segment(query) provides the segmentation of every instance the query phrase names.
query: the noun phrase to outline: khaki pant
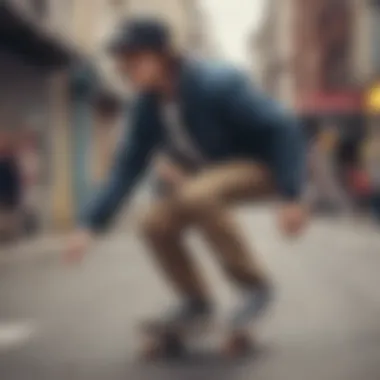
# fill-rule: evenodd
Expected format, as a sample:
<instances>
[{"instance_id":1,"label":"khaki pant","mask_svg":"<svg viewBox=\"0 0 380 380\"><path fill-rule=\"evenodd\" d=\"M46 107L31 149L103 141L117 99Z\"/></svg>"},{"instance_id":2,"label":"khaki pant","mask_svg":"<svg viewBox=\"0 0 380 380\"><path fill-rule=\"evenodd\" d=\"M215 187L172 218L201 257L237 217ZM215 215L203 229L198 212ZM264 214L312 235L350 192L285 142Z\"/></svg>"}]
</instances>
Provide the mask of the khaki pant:
<instances>
[{"instance_id":1,"label":"khaki pant","mask_svg":"<svg viewBox=\"0 0 380 380\"><path fill-rule=\"evenodd\" d=\"M273 189L271 177L268 170L262 166L248 161L236 161L208 168L197 174L189 177L170 194L155 201L143 221L142 228L146 240L155 255L157 262L177 291L182 295L188 297L208 298L209 294L201 275L191 258L182 236L184 230L190 226L196 227L209 243L227 274L241 286L255 286L265 281L265 277L252 255L232 214L232 207L239 203L254 200L271 194Z\"/></svg>"}]
</instances>

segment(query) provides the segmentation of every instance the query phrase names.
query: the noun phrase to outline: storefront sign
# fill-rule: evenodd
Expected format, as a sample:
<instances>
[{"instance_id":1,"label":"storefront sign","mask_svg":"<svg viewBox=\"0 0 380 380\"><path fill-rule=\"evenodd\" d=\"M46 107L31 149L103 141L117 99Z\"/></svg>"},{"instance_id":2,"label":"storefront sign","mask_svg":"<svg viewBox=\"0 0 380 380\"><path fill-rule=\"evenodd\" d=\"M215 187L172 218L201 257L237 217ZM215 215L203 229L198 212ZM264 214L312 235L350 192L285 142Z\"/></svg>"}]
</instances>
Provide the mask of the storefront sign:
<instances>
[{"instance_id":1,"label":"storefront sign","mask_svg":"<svg viewBox=\"0 0 380 380\"><path fill-rule=\"evenodd\" d=\"M353 114L360 113L363 107L362 94L356 91L350 92L315 92L299 98L296 104L296 108L300 114Z\"/></svg>"}]
</instances>

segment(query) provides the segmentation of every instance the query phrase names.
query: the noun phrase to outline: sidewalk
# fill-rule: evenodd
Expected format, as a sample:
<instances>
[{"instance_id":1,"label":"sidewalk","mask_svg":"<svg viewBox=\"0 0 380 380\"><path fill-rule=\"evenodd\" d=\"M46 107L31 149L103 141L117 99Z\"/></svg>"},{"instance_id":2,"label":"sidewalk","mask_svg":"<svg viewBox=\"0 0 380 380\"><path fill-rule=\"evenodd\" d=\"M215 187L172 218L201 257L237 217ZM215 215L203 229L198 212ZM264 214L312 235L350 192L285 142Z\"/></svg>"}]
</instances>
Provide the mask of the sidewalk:
<instances>
[{"instance_id":1,"label":"sidewalk","mask_svg":"<svg viewBox=\"0 0 380 380\"><path fill-rule=\"evenodd\" d=\"M18 261L32 260L39 257L43 257L47 255L54 255L62 252L64 246L69 233L50 232L28 239L24 239L9 246L0 246L0 264ZM130 229L134 227L139 219L139 216L142 210L146 209L146 194L144 194L138 198L136 204L133 205L120 214L119 218L116 218L115 225L112 229L111 235L118 235L127 233Z\"/></svg>"},{"instance_id":2,"label":"sidewalk","mask_svg":"<svg viewBox=\"0 0 380 380\"><path fill-rule=\"evenodd\" d=\"M22 240L18 242L14 243L9 246L0 247L0 264L4 263L18 261L16 260L34 259L37 257L52 253L57 253L62 249L66 234L47 234L35 238Z\"/></svg>"}]
</instances>

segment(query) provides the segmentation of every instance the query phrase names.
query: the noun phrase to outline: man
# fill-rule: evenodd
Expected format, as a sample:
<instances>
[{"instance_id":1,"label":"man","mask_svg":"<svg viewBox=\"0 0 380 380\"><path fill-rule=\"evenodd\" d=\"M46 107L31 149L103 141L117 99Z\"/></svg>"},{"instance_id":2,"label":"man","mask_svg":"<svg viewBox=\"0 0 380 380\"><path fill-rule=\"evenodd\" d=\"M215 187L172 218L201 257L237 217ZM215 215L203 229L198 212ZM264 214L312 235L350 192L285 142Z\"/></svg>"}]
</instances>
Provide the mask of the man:
<instances>
[{"instance_id":1,"label":"man","mask_svg":"<svg viewBox=\"0 0 380 380\"><path fill-rule=\"evenodd\" d=\"M181 233L189 226L197 227L217 254L227 274L238 286L244 296L242 306L234 316L232 322L240 327L253 318L266 306L270 297L270 286L265 274L254 260L230 213L231 206L277 193L283 201L279 211L279 222L284 231L291 235L298 233L305 222L305 211L300 199L303 182L305 158L302 132L294 118L251 86L244 75L230 66L218 63L192 61L178 54L173 47L170 31L164 23L153 19L137 19L123 25L119 34L112 44L112 50L120 73L128 78L139 94L133 112L127 135L121 145L111 176L100 193L86 210L81 227L70 240L68 255L69 260L80 259L92 240L95 232L102 231L146 168L153 154L158 150L165 153L166 167L171 173L169 182L161 178L157 200L148 213L143 224L144 235L161 268L183 301L179 308L163 317L166 323L191 323L210 316L212 305L208 291L199 272L190 258Z\"/></svg>"}]
</instances>

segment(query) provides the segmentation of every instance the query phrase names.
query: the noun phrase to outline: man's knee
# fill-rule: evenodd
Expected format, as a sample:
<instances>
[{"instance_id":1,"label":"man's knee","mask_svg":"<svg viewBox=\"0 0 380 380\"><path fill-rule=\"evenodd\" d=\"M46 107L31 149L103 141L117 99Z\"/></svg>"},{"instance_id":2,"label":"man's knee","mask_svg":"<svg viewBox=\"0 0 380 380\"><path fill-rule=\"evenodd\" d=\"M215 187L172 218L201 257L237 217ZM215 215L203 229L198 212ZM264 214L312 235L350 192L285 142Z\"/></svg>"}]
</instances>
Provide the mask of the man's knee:
<instances>
[{"instance_id":1,"label":"man's knee","mask_svg":"<svg viewBox=\"0 0 380 380\"><path fill-rule=\"evenodd\" d=\"M168 204L167 205L159 204L151 207L142 218L140 221L140 230L144 238L145 238L151 241L157 241L171 237L177 233L179 225L175 212L172 206Z\"/></svg>"},{"instance_id":2,"label":"man's knee","mask_svg":"<svg viewBox=\"0 0 380 380\"><path fill-rule=\"evenodd\" d=\"M208 188L193 187L190 185L189 187L185 187L182 191L178 193L177 200L177 204L178 210L184 218L189 220L196 219L199 217L209 215L213 213L213 210L217 209L218 203L217 196L207 189Z\"/></svg>"}]
</instances>

